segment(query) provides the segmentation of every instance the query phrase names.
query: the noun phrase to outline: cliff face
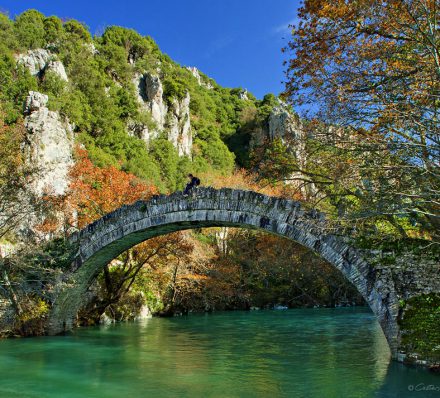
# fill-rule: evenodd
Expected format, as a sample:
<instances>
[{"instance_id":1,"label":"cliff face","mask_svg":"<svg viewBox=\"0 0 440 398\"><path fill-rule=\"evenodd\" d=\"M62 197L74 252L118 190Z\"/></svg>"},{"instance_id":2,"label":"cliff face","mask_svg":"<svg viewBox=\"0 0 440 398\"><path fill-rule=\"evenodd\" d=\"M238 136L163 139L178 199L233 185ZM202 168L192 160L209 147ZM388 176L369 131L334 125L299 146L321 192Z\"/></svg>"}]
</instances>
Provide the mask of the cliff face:
<instances>
[{"instance_id":1,"label":"cliff face","mask_svg":"<svg viewBox=\"0 0 440 398\"><path fill-rule=\"evenodd\" d=\"M192 145L192 137L190 119L190 94L186 92L186 96L180 100L173 98L170 106L167 125L168 129L168 139L177 149L180 156L190 156Z\"/></svg>"},{"instance_id":2,"label":"cliff face","mask_svg":"<svg viewBox=\"0 0 440 398\"><path fill-rule=\"evenodd\" d=\"M304 127L298 115L293 113L286 104L280 102L279 106L275 107L269 116L267 133L270 139L281 138L282 140L286 140L294 153L300 168L304 168L306 162L305 151L305 145L306 135Z\"/></svg>"},{"instance_id":3,"label":"cliff face","mask_svg":"<svg viewBox=\"0 0 440 398\"><path fill-rule=\"evenodd\" d=\"M36 189L39 194L50 181L55 194L63 194L68 183L61 180L66 176L65 170L72 164L72 147L73 131L69 123L62 121L58 113L50 111L47 107L48 97L44 94L31 91L25 105L26 125L29 135L28 153L33 153L33 161L38 158L37 162L47 177L43 176ZM133 81L136 89L136 99L141 110L148 113L155 125L154 127L144 124L128 122L127 133L135 135L144 140L147 144L163 132L178 151L180 156L190 156L192 147L192 136L189 107L191 99L189 93L181 100L172 97L169 106L164 99L162 82L158 76L149 73L135 74ZM65 82L69 81L65 68L62 62L58 60L56 55L45 49L35 49L16 56L17 66L22 66L28 69L31 74L42 80L47 73L53 73ZM54 150L57 142L58 149ZM47 171L50 164L51 171Z\"/></svg>"},{"instance_id":4,"label":"cliff face","mask_svg":"<svg viewBox=\"0 0 440 398\"><path fill-rule=\"evenodd\" d=\"M26 141L24 148L28 160L37 168L39 175L34 188L36 194L41 195L46 192L56 195L64 195L68 187L68 176L69 170L73 163L72 150L73 152L73 133L72 128L67 121L63 120L58 112L50 111L46 106L49 98L46 95L36 92L31 91L27 97L24 110L26 116L24 122L27 132Z\"/></svg>"},{"instance_id":5,"label":"cliff face","mask_svg":"<svg viewBox=\"0 0 440 398\"><path fill-rule=\"evenodd\" d=\"M33 50L29 50L26 54L20 54L16 57L18 66L19 64L29 69L30 73L35 76L42 78L46 73L51 72L55 74L63 80L68 82L68 78L63 64L58 60L56 56L49 51L44 49L37 49Z\"/></svg>"},{"instance_id":6,"label":"cliff face","mask_svg":"<svg viewBox=\"0 0 440 398\"><path fill-rule=\"evenodd\" d=\"M47 192L56 195L64 195L68 186L68 172L73 163L73 128L58 112L50 111L47 106L49 96L35 91L30 91L26 99L23 110L25 117L24 122L27 132L24 148L28 161L38 170L39 176L33 188L37 196ZM31 74L42 80L47 73L54 73L63 81L68 82L68 78L63 64L50 51L43 49L34 49L16 57L17 65L27 67Z\"/></svg>"},{"instance_id":7,"label":"cliff face","mask_svg":"<svg viewBox=\"0 0 440 398\"><path fill-rule=\"evenodd\" d=\"M207 88L208 90L212 90L214 88L212 84L209 80L203 78L203 77L197 67L187 67L185 68L191 72L191 73L196 79L200 87L201 86Z\"/></svg>"},{"instance_id":8,"label":"cliff face","mask_svg":"<svg viewBox=\"0 0 440 398\"><path fill-rule=\"evenodd\" d=\"M191 123L193 116L190 111L191 95L186 89L178 95L165 97L163 79L167 77L166 71L162 70L159 62L153 72L139 72L140 68L136 68L131 81L135 90L135 98L139 111L145 114L146 118L126 121L127 134L138 137L148 144L160 135L165 135L177 150L179 156L192 156L193 134ZM44 93L30 92L25 105L25 123L28 133L28 139L25 147L29 157L42 171L42 176L35 189L38 194L42 194L45 189L57 195L63 195L67 188L68 170L73 163L72 156L74 130L67 120L58 113L48 109L48 98ZM272 108L266 121L254 130L250 144L251 148L263 144L266 139L272 140L279 138L284 141L295 155L300 169L305 167L307 161L305 151L306 134L301 121L288 105L278 100ZM66 83L66 89L76 82L70 82L64 66L55 54L45 49L35 49L16 56L17 64L28 68L30 73L42 81L47 73L53 73ZM210 80L195 67L185 68L194 76L200 89L213 92L214 88ZM251 101L246 90L239 90L236 94L240 101ZM99 57L99 50L93 50L92 57ZM135 62L128 63L135 68ZM117 87L123 87L116 80Z\"/></svg>"},{"instance_id":9,"label":"cliff face","mask_svg":"<svg viewBox=\"0 0 440 398\"><path fill-rule=\"evenodd\" d=\"M127 134L138 137L148 144L157 137L164 136L172 143L180 156L192 157L193 135L192 119L196 126L195 135L199 116L194 119L191 94L185 85L170 96L169 91L165 96L164 81L168 84L170 70L159 62L153 67L140 67L131 58L127 62L132 71L131 83L135 93L135 102L139 110L146 117L134 119L128 118L125 123ZM64 117L48 108L48 98L45 93L29 92L24 111L28 138L25 147L29 157L42 171L42 176L35 189L38 194L42 194L45 189L57 195L63 195L67 188L68 170L73 163L72 156L74 128ZM279 100L270 103L272 108L265 122L259 125L252 134L250 144L251 148L263 144L266 139L272 140L279 138L288 145L296 158L300 169L305 167L307 161L305 151L306 134L301 121L288 105ZM35 49L16 56L17 65L28 68L31 74L37 77L41 83L48 72L55 74L66 84L66 90L77 82L69 80L65 67L56 54L46 49ZM190 72L195 79L198 90L214 94L223 90L213 86L210 79L194 67L181 68L186 73ZM246 90L234 90L238 100L248 104L252 101L259 106L257 101L251 98ZM91 51L93 57L100 57L100 52L96 48ZM119 88L123 87L115 74L114 84ZM179 76L175 82L179 83ZM200 97L195 100L200 102Z\"/></svg>"},{"instance_id":10,"label":"cliff face","mask_svg":"<svg viewBox=\"0 0 440 398\"><path fill-rule=\"evenodd\" d=\"M272 141L279 138L289 149L294 156L299 170L306 170L307 160L306 143L307 137L307 133L301 120L297 114L293 112L287 104L278 99L278 105L274 106L269 115L266 122L255 130L251 138L250 144L251 148L263 145L267 140ZM300 180L306 176L299 171L289 175L291 179L290 184L297 186L304 197L315 194L316 190L312 182L305 187Z\"/></svg>"},{"instance_id":11,"label":"cliff face","mask_svg":"<svg viewBox=\"0 0 440 398\"><path fill-rule=\"evenodd\" d=\"M192 148L192 136L190 120L190 104L191 98L188 91L183 99L172 98L169 106L164 99L164 92L161 80L158 76L148 73L141 75L135 75L134 84L136 88L137 100L141 108L149 113L156 126L152 129L145 125L141 126L136 126L137 130L136 134L148 144L150 140L156 138L161 132L165 132L169 140L177 149L180 156L190 156ZM132 125L131 130L134 130Z\"/></svg>"},{"instance_id":12,"label":"cliff face","mask_svg":"<svg viewBox=\"0 0 440 398\"><path fill-rule=\"evenodd\" d=\"M32 39L20 33L21 25L9 31L10 43L19 43L8 48L8 64L4 66L9 85L17 90L5 90L5 107L8 111L8 120L16 120L20 110L20 103L25 102L24 117L28 135L25 146L29 159L44 171L36 189L40 195L46 188L57 195L64 195L68 183L63 181L72 162L73 141L83 145L95 165L117 167L155 185L163 192L181 188L187 172L231 174L237 162L244 166L249 155L251 130L258 130L252 140L258 142L258 135L272 139L278 136L290 144L293 136L297 142L291 147L299 156L302 148L300 123L287 107L277 103L273 94L259 100L243 89L222 87L195 67L181 66L160 50L152 38L119 26L107 27L100 37L92 37L85 27L76 21L63 22L54 17L32 14L38 20L51 22L57 27ZM18 22L9 20L11 26Z\"/></svg>"}]
</instances>

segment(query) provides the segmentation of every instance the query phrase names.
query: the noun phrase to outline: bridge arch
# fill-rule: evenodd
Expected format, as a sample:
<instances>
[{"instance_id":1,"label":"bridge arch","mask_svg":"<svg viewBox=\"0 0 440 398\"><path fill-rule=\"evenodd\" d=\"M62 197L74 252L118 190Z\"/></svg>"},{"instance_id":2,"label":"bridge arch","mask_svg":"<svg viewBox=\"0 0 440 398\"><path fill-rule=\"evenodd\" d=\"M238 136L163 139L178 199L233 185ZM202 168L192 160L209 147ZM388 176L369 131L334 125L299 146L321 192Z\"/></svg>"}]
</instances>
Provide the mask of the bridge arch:
<instances>
[{"instance_id":1,"label":"bridge arch","mask_svg":"<svg viewBox=\"0 0 440 398\"><path fill-rule=\"evenodd\" d=\"M131 205L123 206L71 236L70 240L76 249L73 263L62 290L55 301L49 318L48 333L54 335L71 329L78 310L83 304L86 291L105 265L121 253L135 245L153 237L181 230L204 227L226 226L259 229L293 240L318 254L339 270L357 289L364 298L376 316L388 341L392 354L396 358L398 343L398 301L394 292L392 280L377 273L357 249L351 246L342 238L330 233L323 213L303 210L299 202L265 195L250 191L227 189L199 188L195 196L185 197L179 192L168 196L156 196L147 201L139 201Z\"/></svg>"}]
</instances>

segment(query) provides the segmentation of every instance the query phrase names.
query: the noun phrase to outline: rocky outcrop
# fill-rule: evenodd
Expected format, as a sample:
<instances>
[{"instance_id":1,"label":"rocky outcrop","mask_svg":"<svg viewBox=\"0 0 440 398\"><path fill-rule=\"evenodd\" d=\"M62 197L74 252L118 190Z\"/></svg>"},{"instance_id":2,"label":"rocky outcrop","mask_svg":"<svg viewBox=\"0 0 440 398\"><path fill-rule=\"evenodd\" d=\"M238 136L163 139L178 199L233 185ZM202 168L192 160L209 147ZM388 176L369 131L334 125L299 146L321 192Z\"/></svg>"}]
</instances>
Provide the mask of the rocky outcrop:
<instances>
[{"instance_id":1,"label":"rocky outcrop","mask_svg":"<svg viewBox=\"0 0 440 398\"><path fill-rule=\"evenodd\" d=\"M263 145L266 140L272 141L276 139L281 139L288 147L294 155L299 169L306 169L307 161L306 145L307 133L299 116L292 111L291 107L279 99L278 105L273 108L266 122L262 125L256 128L252 136L250 143L251 147L257 147ZM300 172L296 172L290 175L290 185L298 186L299 190L304 197L308 197L317 193L317 189L313 183L305 185L300 182L305 176Z\"/></svg>"},{"instance_id":2,"label":"rocky outcrop","mask_svg":"<svg viewBox=\"0 0 440 398\"><path fill-rule=\"evenodd\" d=\"M268 123L268 137L272 140L279 138L286 142L294 152L300 168L304 167L306 162L305 153L305 145L306 135L305 130L298 115L289 110L287 105L281 102L279 106L274 107L269 116Z\"/></svg>"},{"instance_id":3,"label":"rocky outcrop","mask_svg":"<svg viewBox=\"0 0 440 398\"><path fill-rule=\"evenodd\" d=\"M196 67L191 67L189 66L185 68L191 72L191 73L196 79L199 85L202 85L202 80L199 71Z\"/></svg>"},{"instance_id":4,"label":"rocky outcrop","mask_svg":"<svg viewBox=\"0 0 440 398\"><path fill-rule=\"evenodd\" d=\"M35 76L39 76L45 68L47 64L51 58L49 51L42 49L37 49L33 50L29 50L24 54L19 54L17 57L17 64L22 65L30 70L31 75Z\"/></svg>"},{"instance_id":5,"label":"rocky outcrop","mask_svg":"<svg viewBox=\"0 0 440 398\"><path fill-rule=\"evenodd\" d=\"M303 127L298 115L289 110L287 105L280 102L280 105L273 108L273 109L269 116L268 123L268 134L271 139L279 138L286 139L296 139L304 137L303 131Z\"/></svg>"},{"instance_id":6,"label":"rocky outcrop","mask_svg":"<svg viewBox=\"0 0 440 398\"><path fill-rule=\"evenodd\" d=\"M207 81L205 82L201 75L199 70L195 67L191 67L189 66L185 68L191 72L191 73L196 79L199 85L204 87L210 90L211 89L213 89L213 86L210 81Z\"/></svg>"},{"instance_id":7,"label":"rocky outcrop","mask_svg":"<svg viewBox=\"0 0 440 398\"><path fill-rule=\"evenodd\" d=\"M93 43L83 43L84 47L93 55L95 55L99 54L99 52Z\"/></svg>"},{"instance_id":8,"label":"rocky outcrop","mask_svg":"<svg viewBox=\"0 0 440 398\"><path fill-rule=\"evenodd\" d=\"M190 119L190 96L188 92L185 97L180 101L174 98L173 97L168 118L168 138L178 150L179 156L188 156L191 154L192 144L192 137Z\"/></svg>"},{"instance_id":9,"label":"rocky outcrop","mask_svg":"<svg viewBox=\"0 0 440 398\"><path fill-rule=\"evenodd\" d=\"M46 106L48 100L47 96L38 92L30 91L25 103L25 118L24 122L27 132L25 150L28 160L36 167L39 172L40 176L35 183L34 189L37 194L41 195L46 192L56 195L62 195L66 192L68 185L68 173L70 168L73 164L72 152L73 148L73 135L72 128L67 121L63 120L57 112L50 111Z\"/></svg>"},{"instance_id":10,"label":"rocky outcrop","mask_svg":"<svg viewBox=\"0 0 440 398\"><path fill-rule=\"evenodd\" d=\"M148 144L150 140L156 138L163 129L165 124L166 117L168 109L163 99L163 88L159 77L146 73L144 74L136 74L133 80L133 83L136 88L136 94L137 100L141 109L151 114L152 120L156 123L156 128L150 128L145 124L133 122L129 122L127 127L130 134L134 135L144 140Z\"/></svg>"},{"instance_id":11,"label":"rocky outcrop","mask_svg":"<svg viewBox=\"0 0 440 398\"><path fill-rule=\"evenodd\" d=\"M46 105L48 101L48 96L44 94L38 92L32 91L30 91L28 96L25 101L24 110L24 114L27 115L31 114L33 112L37 111L42 108L46 107Z\"/></svg>"},{"instance_id":12,"label":"rocky outcrop","mask_svg":"<svg viewBox=\"0 0 440 398\"><path fill-rule=\"evenodd\" d=\"M142 109L150 112L153 120L157 124L156 134L150 132L150 135L157 135L158 132L163 130L165 123L167 111L168 111L167 106L163 98L163 88L159 77L148 73L141 75L139 74L135 75L133 82L137 89L137 99Z\"/></svg>"},{"instance_id":13,"label":"rocky outcrop","mask_svg":"<svg viewBox=\"0 0 440 398\"><path fill-rule=\"evenodd\" d=\"M133 81L137 89L137 99L140 106L143 110L149 112L156 125L156 129L150 129L145 125L133 122L128 124L128 129L130 133L139 137L148 142L152 139L158 136L161 131L167 132L168 139L175 147L178 151L180 156L190 156L192 147L192 138L190 120L190 97L189 93L181 100L172 97L169 107L163 98L163 87L160 78L156 75L146 73L142 75L136 75Z\"/></svg>"},{"instance_id":14,"label":"rocky outcrop","mask_svg":"<svg viewBox=\"0 0 440 398\"><path fill-rule=\"evenodd\" d=\"M242 89L239 93L238 95L239 99L244 100L249 100L248 96L248 92L247 89Z\"/></svg>"},{"instance_id":15,"label":"rocky outcrop","mask_svg":"<svg viewBox=\"0 0 440 398\"><path fill-rule=\"evenodd\" d=\"M63 80L67 82L68 81L68 77L65 70L64 66L61 61L55 60L51 60L46 66L44 72L45 73L49 72L53 73L59 77Z\"/></svg>"},{"instance_id":16,"label":"rocky outcrop","mask_svg":"<svg viewBox=\"0 0 440 398\"><path fill-rule=\"evenodd\" d=\"M57 57L47 50L43 49L37 49L33 50L30 50L23 54L19 54L17 57L17 64L28 68L31 74L40 78L42 78L46 72L51 72L60 77L63 81L68 81L68 79L64 66L60 61L55 58Z\"/></svg>"},{"instance_id":17,"label":"rocky outcrop","mask_svg":"<svg viewBox=\"0 0 440 398\"><path fill-rule=\"evenodd\" d=\"M165 122L167 111L167 107L163 99L163 89L162 84L158 76L153 75L149 74L145 74L144 77L145 94L148 101L150 105L151 114L154 121L156 122L159 129L163 129Z\"/></svg>"},{"instance_id":18,"label":"rocky outcrop","mask_svg":"<svg viewBox=\"0 0 440 398\"><path fill-rule=\"evenodd\" d=\"M147 125L137 122L131 120L131 121L128 122L127 127L128 133L130 136L134 136L143 140L148 145L151 139L153 139L157 134L158 133L154 130L150 130Z\"/></svg>"}]
</instances>

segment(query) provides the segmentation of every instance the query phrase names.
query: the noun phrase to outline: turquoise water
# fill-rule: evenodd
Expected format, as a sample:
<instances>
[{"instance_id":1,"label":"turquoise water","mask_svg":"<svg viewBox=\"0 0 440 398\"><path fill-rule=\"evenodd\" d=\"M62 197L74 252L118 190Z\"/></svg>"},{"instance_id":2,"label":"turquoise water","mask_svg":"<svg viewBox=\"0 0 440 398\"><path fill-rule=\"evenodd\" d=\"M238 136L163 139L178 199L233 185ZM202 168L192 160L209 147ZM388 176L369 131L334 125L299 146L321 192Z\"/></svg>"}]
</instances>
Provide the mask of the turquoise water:
<instances>
[{"instance_id":1,"label":"turquoise water","mask_svg":"<svg viewBox=\"0 0 440 398\"><path fill-rule=\"evenodd\" d=\"M440 397L440 377L423 370L406 367L391 361L386 341L373 315L366 309L345 309L304 309L280 311L231 312L174 318L153 318L144 322L80 329L67 336L9 340L0 341L0 397L115 397L119 398L144 397L324 397Z\"/></svg>"}]
</instances>

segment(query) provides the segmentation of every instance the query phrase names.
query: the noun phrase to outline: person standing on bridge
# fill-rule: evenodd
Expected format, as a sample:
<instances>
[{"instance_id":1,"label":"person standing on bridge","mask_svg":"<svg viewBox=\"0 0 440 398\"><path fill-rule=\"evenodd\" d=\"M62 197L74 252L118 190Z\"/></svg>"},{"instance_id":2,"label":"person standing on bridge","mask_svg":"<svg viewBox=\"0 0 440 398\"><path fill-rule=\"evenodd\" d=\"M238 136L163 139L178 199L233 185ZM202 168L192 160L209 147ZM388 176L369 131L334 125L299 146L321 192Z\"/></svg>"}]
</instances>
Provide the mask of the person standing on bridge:
<instances>
[{"instance_id":1,"label":"person standing on bridge","mask_svg":"<svg viewBox=\"0 0 440 398\"><path fill-rule=\"evenodd\" d=\"M194 187L196 187L200 185L200 179L192 174L188 174L188 176L187 176L189 180L183 193L184 196L188 196Z\"/></svg>"}]
</instances>

